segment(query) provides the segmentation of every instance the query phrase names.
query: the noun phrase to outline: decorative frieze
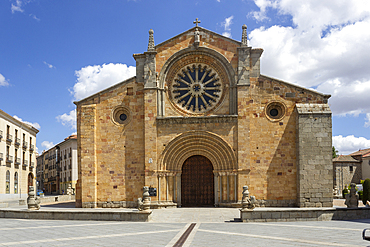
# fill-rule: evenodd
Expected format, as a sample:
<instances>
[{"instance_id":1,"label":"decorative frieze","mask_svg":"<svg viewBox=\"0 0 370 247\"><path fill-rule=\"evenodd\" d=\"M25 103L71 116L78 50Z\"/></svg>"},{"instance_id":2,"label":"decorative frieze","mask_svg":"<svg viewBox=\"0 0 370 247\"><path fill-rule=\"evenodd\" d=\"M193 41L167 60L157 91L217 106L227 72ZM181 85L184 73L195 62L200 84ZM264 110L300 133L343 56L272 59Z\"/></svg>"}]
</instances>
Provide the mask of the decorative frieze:
<instances>
[{"instance_id":1,"label":"decorative frieze","mask_svg":"<svg viewBox=\"0 0 370 247\"><path fill-rule=\"evenodd\" d=\"M237 115L221 115L219 116L211 116L191 117L157 117L157 125L165 125L184 124L193 124L214 123L237 123Z\"/></svg>"}]
</instances>

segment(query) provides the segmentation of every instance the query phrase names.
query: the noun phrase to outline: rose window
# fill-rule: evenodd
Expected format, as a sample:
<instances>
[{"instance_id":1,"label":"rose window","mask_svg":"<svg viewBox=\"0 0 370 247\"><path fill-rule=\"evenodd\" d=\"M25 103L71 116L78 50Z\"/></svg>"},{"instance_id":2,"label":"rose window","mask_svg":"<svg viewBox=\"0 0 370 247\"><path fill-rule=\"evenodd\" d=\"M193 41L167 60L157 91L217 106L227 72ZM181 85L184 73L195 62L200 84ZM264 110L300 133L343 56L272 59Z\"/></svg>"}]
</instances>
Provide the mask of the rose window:
<instances>
[{"instance_id":1,"label":"rose window","mask_svg":"<svg viewBox=\"0 0 370 247\"><path fill-rule=\"evenodd\" d=\"M171 89L171 94L173 102L181 109L190 113L203 113L208 111L215 107L221 98L223 89L222 84L218 75L213 69L206 65L196 64L185 66L175 77Z\"/></svg>"}]
</instances>

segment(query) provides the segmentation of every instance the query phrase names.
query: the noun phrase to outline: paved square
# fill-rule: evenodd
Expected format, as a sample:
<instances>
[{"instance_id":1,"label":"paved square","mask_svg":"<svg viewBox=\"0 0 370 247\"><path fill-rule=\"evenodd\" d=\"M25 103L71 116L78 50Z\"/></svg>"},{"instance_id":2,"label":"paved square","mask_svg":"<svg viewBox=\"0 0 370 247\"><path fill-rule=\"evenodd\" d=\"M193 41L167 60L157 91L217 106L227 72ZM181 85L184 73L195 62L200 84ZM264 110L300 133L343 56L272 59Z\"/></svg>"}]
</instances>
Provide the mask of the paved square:
<instances>
[{"instance_id":1,"label":"paved square","mask_svg":"<svg viewBox=\"0 0 370 247\"><path fill-rule=\"evenodd\" d=\"M36 220L8 219L0 218L0 246L133 246L173 246L190 224L183 222L154 222L146 223L124 222L53 220ZM350 221L316 221L294 222L251 223L229 222L210 222L206 220L196 221L197 213L194 213L195 226L182 246L368 246L370 243L362 240L362 229L369 227L370 219Z\"/></svg>"}]
</instances>

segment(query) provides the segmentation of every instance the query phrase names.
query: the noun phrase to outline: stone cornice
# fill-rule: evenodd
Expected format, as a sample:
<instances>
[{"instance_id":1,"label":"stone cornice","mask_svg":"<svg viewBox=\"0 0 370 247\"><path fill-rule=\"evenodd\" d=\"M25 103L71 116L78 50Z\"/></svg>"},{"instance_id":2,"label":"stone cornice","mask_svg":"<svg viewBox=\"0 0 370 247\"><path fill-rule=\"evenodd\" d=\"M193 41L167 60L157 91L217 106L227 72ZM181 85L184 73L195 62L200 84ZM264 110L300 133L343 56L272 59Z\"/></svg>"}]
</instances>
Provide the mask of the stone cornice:
<instances>
[{"instance_id":1,"label":"stone cornice","mask_svg":"<svg viewBox=\"0 0 370 247\"><path fill-rule=\"evenodd\" d=\"M237 120L238 116L236 115L214 115L216 116L212 116L182 117L157 117L157 124L162 125L185 124L189 124L210 123L237 123Z\"/></svg>"}]
</instances>

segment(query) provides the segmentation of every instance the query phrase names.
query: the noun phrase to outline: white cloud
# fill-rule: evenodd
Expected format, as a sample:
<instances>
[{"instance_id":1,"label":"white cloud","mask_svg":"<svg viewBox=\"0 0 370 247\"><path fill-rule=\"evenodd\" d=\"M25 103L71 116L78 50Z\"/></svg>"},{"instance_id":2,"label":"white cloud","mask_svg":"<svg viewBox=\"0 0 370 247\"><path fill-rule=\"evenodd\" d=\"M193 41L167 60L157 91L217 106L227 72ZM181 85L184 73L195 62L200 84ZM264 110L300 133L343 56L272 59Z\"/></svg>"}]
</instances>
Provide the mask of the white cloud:
<instances>
[{"instance_id":1,"label":"white cloud","mask_svg":"<svg viewBox=\"0 0 370 247\"><path fill-rule=\"evenodd\" d=\"M276 8L277 2L278 1L262 0L254 0L255 4L260 8L260 11L254 11L249 14L254 17L257 21L262 21L266 19L270 19L266 16L266 10L268 7L272 7Z\"/></svg>"},{"instance_id":2,"label":"white cloud","mask_svg":"<svg viewBox=\"0 0 370 247\"><path fill-rule=\"evenodd\" d=\"M44 61L43 63L49 67L50 69L55 68L56 68L56 67Z\"/></svg>"},{"instance_id":3,"label":"white cloud","mask_svg":"<svg viewBox=\"0 0 370 247\"><path fill-rule=\"evenodd\" d=\"M13 117L19 121L34 127L35 128L39 130L41 127L37 122L33 123L26 121L24 121L19 117L15 115Z\"/></svg>"},{"instance_id":4,"label":"white cloud","mask_svg":"<svg viewBox=\"0 0 370 247\"><path fill-rule=\"evenodd\" d=\"M0 75L0 86L8 86L9 84L9 83L1 73Z\"/></svg>"},{"instance_id":5,"label":"white cloud","mask_svg":"<svg viewBox=\"0 0 370 247\"><path fill-rule=\"evenodd\" d=\"M224 28L225 32L222 33L222 35L230 38L232 37L231 34L230 30L231 31L230 25L232 24L232 19L235 17L231 16L227 18L226 18L224 22L223 21L222 25Z\"/></svg>"},{"instance_id":6,"label":"white cloud","mask_svg":"<svg viewBox=\"0 0 370 247\"><path fill-rule=\"evenodd\" d=\"M45 141L44 140L41 144L41 146L45 148L47 150L53 147L54 146L53 142Z\"/></svg>"},{"instance_id":7,"label":"white cloud","mask_svg":"<svg viewBox=\"0 0 370 247\"><path fill-rule=\"evenodd\" d=\"M370 113L367 113L365 119L365 127L370 127Z\"/></svg>"},{"instance_id":8,"label":"white cloud","mask_svg":"<svg viewBox=\"0 0 370 247\"><path fill-rule=\"evenodd\" d=\"M89 96L113 85L131 77L136 75L136 68L132 66L128 66L125 64L115 64L111 63L109 64L97 65L84 67L77 71L75 73L77 77L77 83L75 84L71 93L74 95L75 100L79 100Z\"/></svg>"},{"instance_id":9,"label":"white cloud","mask_svg":"<svg viewBox=\"0 0 370 247\"><path fill-rule=\"evenodd\" d=\"M346 155L352 153L361 149L369 148L370 146L370 140L367 139L363 137L356 137L353 135L351 135L344 137L341 135L337 136L333 136L332 140L333 142L333 146L339 151L338 154Z\"/></svg>"},{"instance_id":10,"label":"white cloud","mask_svg":"<svg viewBox=\"0 0 370 247\"><path fill-rule=\"evenodd\" d=\"M28 15L37 21L41 21L40 20L36 15L32 14Z\"/></svg>"},{"instance_id":11,"label":"white cloud","mask_svg":"<svg viewBox=\"0 0 370 247\"><path fill-rule=\"evenodd\" d=\"M68 113L70 114L65 113L56 117L57 120L62 123L62 125L66 126L66 125L71 127L71 128L75 130L76 128L76 110L73 110Z\"/></svg>"},{"instance_id":12,"label":"white cloud","mask_svg":"<svg viewBox=\"0 0 370 247\"><path fill-rule=\"evenodd\" d=\"M261 64L261 73L307 87L311 87L323 93L333 95L329 101L334 115L356 115L360 113L370 113L370 106L367 96L370 92L370 71L367 66L370 62L370 32L366 31L370 29L370 0L341 0L335 1L323 0L255 0L256 5L260 8L261 15L268 13L269 8L277 9L278 13L292 16L293 27L273 26L268 28L264 27L253 30L250 34L250 44L254 47L260 47L265 50Z\"/></svg>"},{"instance_id":13,"label":"white cloud","mask_svg":"<svg viewBox=\"0 0 370 247\"><path fill-rule=\"evenodd\" d=\"M19 12L24 12L24 10L22 8L23 2L20 0L16 0L15 2L15 6L12 2L11 7L11 9L12 13Z\"/></svg>"}]
</instances>

